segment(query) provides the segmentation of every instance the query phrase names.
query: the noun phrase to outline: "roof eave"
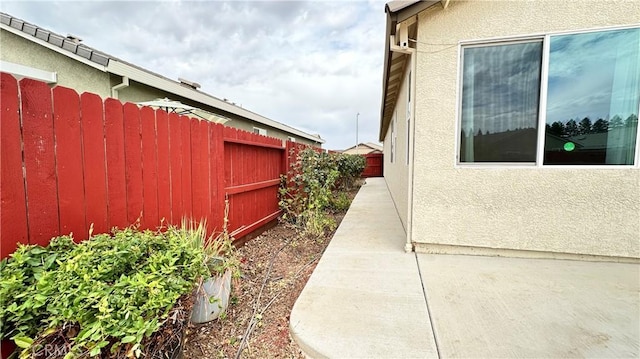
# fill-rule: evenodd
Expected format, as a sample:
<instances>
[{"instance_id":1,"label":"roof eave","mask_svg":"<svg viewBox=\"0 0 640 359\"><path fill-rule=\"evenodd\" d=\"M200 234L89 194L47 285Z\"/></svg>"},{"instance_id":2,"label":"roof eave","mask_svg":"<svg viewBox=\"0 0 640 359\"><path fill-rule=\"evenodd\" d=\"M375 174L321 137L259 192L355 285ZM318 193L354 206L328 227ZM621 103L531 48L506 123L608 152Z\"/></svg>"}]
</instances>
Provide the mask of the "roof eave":
<instances>
[{"instance_id":1,"label":"roof eave","mask_svg":"<svg viewBox=\"0 0 640 359\"><path fill-rule=\"evenodd\" d=\"M390 49L390 36L395 35L396 25L401 22L406 20L416 15L420 12L429 8L441 2L441 0L434 0L430 1L410 1L390 2L385 5L385 11L387 15L386 20L385 42L383 72L383 83L381 104L380 117L380 122L379 141L383 141L389 125L390 118L385 118L387 91L389 83L389 72L391 67L392 53ZM392 9L389 4L397 4Z\"/></svg>"},{"instance_id":2,"label":"roof eave","mask_svg":"<svg viewBox=\"0 0 640 359\"><path fill-rule=\"evenodd\" d=\"M231 104L206 93L185 87L178 82L116 58L84 45L81 45L93 54L94 52L102 58L107 65L103 65L39 38L31 35L11 25L14 19L24 27L25 24L36 29L40 28L15 17L3 13L0 28L89 66L104 72L127 77L131 80L172 93L215 108L227 113L261 124L268 126L310 141L319 144L326 143L324 139L270 119L245 109ZM48 30L43 30L60 38L60 35Z\"/></svg>"}]
</instances>

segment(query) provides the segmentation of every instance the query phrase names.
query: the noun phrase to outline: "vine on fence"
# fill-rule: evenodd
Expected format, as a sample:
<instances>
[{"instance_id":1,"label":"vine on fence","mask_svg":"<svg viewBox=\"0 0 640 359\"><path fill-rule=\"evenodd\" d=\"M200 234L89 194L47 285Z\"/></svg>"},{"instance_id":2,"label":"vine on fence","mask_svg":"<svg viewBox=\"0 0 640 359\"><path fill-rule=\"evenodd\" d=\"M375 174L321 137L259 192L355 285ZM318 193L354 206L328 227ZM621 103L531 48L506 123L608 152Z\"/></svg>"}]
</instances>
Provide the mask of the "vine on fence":
<instances>
[{"instance_id":1,"label":"vine on fence","mask_svg":"<svg viewBox=\"0 0 640 359\"><path fill-rule=\"evenodd\" d=\"M366 160L363 156L320 152L307 147L298 154L296 161L292 163L288 176L283 176L280 192L280 207L283 211L283 220L294 225L306 234L315 237L322 235L326 231L335 229L335 221L327 215L327 211L334 210L345 210L350 204L349 197L343 192L352 188L364 169Z\"/></svg>"}]
</instances>

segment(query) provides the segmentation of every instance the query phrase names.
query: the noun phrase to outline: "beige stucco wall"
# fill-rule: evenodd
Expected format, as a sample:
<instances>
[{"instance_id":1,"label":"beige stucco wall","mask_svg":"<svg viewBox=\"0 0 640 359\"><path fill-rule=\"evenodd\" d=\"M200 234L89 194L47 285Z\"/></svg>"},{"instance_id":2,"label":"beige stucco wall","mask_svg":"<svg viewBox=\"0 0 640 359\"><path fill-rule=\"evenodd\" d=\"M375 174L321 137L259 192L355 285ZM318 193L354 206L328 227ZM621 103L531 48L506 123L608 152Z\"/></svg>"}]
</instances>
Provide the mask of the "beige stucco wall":
<instances>
[{"instance_id":1,"label":"beige stucco wall","mask_svg":"<svg viewBox=\"0 0 640 359\"><path fill-rule=\"evenodd\" d=\"M452 1L447 9L437 6L419 14L416 94L415 175L413 205L413 241L420 244L417 249L438 249L438 245L446 245L539 251L541 256L552 252L640 258L640 169L586 168L455 168L456 140L459 41L517 35L527 35L568 30L589 29L606 26L637 23L640 19L640 4L636 1L537 1Z\"/></svg>"},{"instance_id":2,"label":"beige stucco wall","mask_svg":"<svg viewBox=\"0 0 640 359\"><path fill-rule=\"evenodd\" d=\"M50 72L57 72L58 84L59 85L88 92L96 93L103 97L108 96L110 92L109 81L109 75L88 65L83 64L77 61L25 39L8 31L0 30L0 60L23 65Z\"/></svg>"},{"instance_id":3,"label":"beige stucco wall","mask_svg":"<svg viewBox=\"0 0 640 359\"><path fill-rule=\"evenodd\" d=\"M396 143L395 160L391 155L391 137L392 129L394 125L392 120L384 140L384 175L392 198L404 228L407 229L408 221L408 184L409 168L406 160L407 150L407 83L407 76L410 66L410 61L407 61L405 68L395 109L396 125Z\"/></svg>"}]
</instances>

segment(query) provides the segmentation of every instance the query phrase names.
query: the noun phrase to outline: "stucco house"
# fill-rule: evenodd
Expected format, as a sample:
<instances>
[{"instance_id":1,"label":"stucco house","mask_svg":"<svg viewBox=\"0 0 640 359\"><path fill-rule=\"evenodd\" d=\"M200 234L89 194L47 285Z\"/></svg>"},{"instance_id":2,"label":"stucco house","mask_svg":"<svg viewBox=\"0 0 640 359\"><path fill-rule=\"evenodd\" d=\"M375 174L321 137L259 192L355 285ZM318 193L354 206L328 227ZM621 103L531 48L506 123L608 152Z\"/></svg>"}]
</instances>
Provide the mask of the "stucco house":
<instances>
[{"instance_id":1,"label":"stucco house","mask_svg":"<svg viewBox=\"0 0 640 359\"><path fill-rule=\"evenodd\" d=\"M233 103L210 95L199 90L200 85L192 81L181 79L175 81L85 45L77 37L60 35L4 13L0 13L0 70L13 74L16 78L27 77L75 89L78 93L87 92L96 93L103 98L112 97L124 102L143 103L159 103L157 107L168 107L168 111L185 112L230 126L264 135L320 147L325 141L318 135L313 135L250 111Z\"/></svg>"},{"instance_id":2,"label":"stucco house","mask_svg":"<svg viewBox=\"0 0 640 359\"><path fill-rule=\"evenodd\" d=\"M386 5L387 23L379 139L384 142L384 175L407 235L406 250L424 252L624 261L640 260L640 161L638 119L640 108L640 4L636 1L466 1L395 1Z\"/></svg>"},{"instance_id":3,"label":"stucco house","mask_svg":"<svg viewBox=\"0 0 640 359\"><path fill-rule=\"evenodd\" d=\"M383 153L383 146L373 143L369 142L367 143L360 143L356 146L349 147L341 152L347 154L366 154Z\"/></svg>"}]
</instances>

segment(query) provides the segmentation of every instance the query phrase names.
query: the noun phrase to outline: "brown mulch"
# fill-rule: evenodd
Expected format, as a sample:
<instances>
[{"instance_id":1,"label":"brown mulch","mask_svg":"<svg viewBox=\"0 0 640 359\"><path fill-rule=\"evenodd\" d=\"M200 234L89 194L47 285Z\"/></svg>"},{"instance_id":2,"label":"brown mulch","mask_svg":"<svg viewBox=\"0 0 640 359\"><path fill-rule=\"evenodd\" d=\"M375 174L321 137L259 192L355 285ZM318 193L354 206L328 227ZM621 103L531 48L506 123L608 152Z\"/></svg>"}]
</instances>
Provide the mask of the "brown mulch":
<instances>
[{"instance_id":1,"label":"brown mulch","mask_svg":"<svg viewBox=\"0 0 640 359\"><path fill-rule=\"evenodd\" d=\"M282 223L264 232L238 249L243 276L232 283L231 303L225 316L221 319L199 325L190 324L185 332L184 358L305 358L298 346L291 338L289 331L289 317L294 304L312 273L317 263L333 235L333 231L320 238L303 238L290 226ZM345 212L332 215L338 225L344 216ZM356 189L350 193L351 200L355 195Z\"/></svg>"}]
</instances>

